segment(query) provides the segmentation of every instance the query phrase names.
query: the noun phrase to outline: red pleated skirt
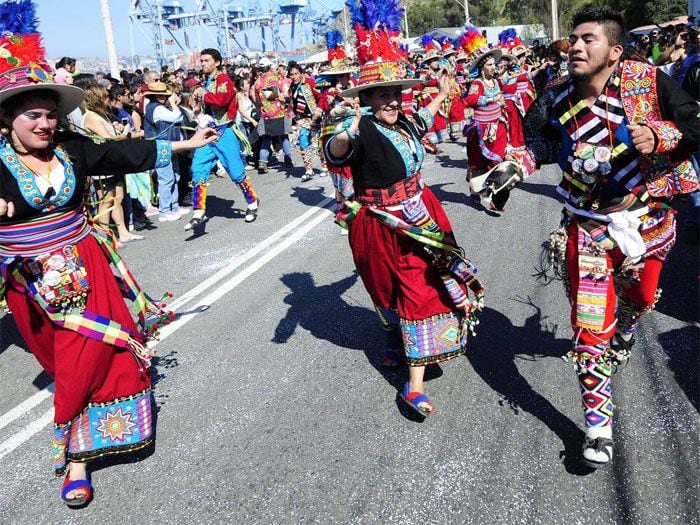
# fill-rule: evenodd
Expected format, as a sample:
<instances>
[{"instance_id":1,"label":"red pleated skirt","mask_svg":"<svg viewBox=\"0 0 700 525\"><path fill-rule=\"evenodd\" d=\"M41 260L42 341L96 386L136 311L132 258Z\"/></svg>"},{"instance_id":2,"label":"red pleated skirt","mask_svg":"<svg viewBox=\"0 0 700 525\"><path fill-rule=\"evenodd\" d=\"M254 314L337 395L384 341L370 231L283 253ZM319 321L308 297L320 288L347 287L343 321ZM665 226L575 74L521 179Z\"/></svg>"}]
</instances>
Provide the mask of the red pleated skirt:
<instances>
[{"instance_id":1,"label":"red pleated skirt","mask_svg":"<svg viewBox=\"0 0 700 525\"><path fill-rule=\"evenodd\" d=\"M454 312L454 306L437 270L433 266L421 243L405 236L383 224L364 207L359 211L350 228L349 239L354 261L360 276L373 302L379 307L397 309L400 318L408 320L422 320L438 314ZM452 227L441 205L427 185L423 190L423 200L430 215L444 233L453 237ZM389 212L401 217L401 211Z\"/></svg>"},{"instance_id":2,"label":"red pleated skirt","mask_svg":"<svg viewBox=\"0 0 700 525\"><path fill-rule=\"evenodd\" d=\"M118 399L136 395L150 389L151 383L147 367L127 350L85 337L71 330L55 325L35 301L27 293L20 291L10 278L7 294L7 301L19 330L28 347L44 369L55 380L55 424L62 425L74 420L89 404L110 403ZM115 321L130 329L134 334L138 334L138 329L126 304L105 253L93 237L89 235L78 243L78 251L86 268L90 289L86 306L87 310Z\"/></svg>"}]
</instances>

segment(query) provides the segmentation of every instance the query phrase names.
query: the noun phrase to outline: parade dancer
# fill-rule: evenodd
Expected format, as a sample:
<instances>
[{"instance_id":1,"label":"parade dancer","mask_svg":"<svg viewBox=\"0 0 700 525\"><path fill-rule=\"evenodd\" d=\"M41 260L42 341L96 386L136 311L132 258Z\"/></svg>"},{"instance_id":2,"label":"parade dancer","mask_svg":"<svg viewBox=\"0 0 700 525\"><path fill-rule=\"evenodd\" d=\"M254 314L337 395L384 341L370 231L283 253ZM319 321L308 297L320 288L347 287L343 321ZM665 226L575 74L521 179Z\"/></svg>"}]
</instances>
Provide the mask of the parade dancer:
<instances>
[{"instance_id":1,"label":"parade dancer","mask_svg":"<svg viewBox=\"0 0 700 525\"><path fill-rule=\"evenodd\" d=\"M622 60L625 33L621 15L607 7L582 8L574 17L569 50L569 79L554 89L549 116L555 135L527 136L539 163L550 162L556 154L564 176L557 189L564 199L563 227L552 234L549 245L570 294L573 348L568 354L578 376L587 432L582 453L584 463L594 468L608 464L613 459L613 404L611 378L616 369L628 360L639 320L653 309L660 293L658 286L662 264L675 242L675 215L669 204L673 195L690 193L698 187L697 175L687 157L700 148L700 120L697 102L663 73L647 63ZM559 135L564 143L554 144L550 141Z\"/></svg>"},{"instance_id":2,"label":"parade dancer","mask_svg":"<svg viewBox=\"0 0 700 525\"><path fill-rule=\"evenodd\" d=\"M425 69L421 72L422 85L416 88L422 93L421 107L427 107L438 96L439 88L439 80L441 76L440 64L441 56L438 44L430 35L423 35L421 42L424 52L422 64ZM439 152L437 145L443 142L447 135L447 117L443 107L440 107L433 120L433 124L426 134L426 138L434 145L436 146L435 151Z\"/></svg>"},{"instance_id":3,"label":"parade dancer","mask_svg":"<svg viewBox=\"0 0 700 525\"><path fill-rule=\"evenodd\" d=\"M502 54L499 48L489 49L485 37L474 26L468 27L465 36L470 41L468 45L472 59L467 68L470 74L478 73L478 78L473 79L464 103L473 110L472 120L465 130L467 141L468 169L467 178L473 199L478 202L482 199L478 192L481 192L489 171L504 161L507 143L506 117L504 112L505 102L496 77L496 65ZM493 202L490 207L496 207Z\"/></svg>"},{"instance_id":4,"label":"parade dancer","mask_svg":"<svg viewBox=\"0 0 700 525\"><path fill-rule=\"evenodd\" d=\"M356 52L360 66L359 85L343 92L344 97L359 97L361 106L355 103L355 111L326 143L325 149L329 163L351 167L356 201L348 203L351 223L349 241L356 267L376 308L387 335L386 363L406 360L409 367L409 379L403 386L402 399L421 416L433 414L434 407L425 393L423 377L426 364L441 362L463 354L469 327L473 327L475 311L483 307L483 289L474 276L476 271L456 243L450 223L438 200L421 179L420 168L425 155L419 138L433 125L433 117L449 92L448 76L440 79L438 95L409 122L401 112L401 90L420 81L399 77L401 56L396 47L402 16L397 0L364 0L361 4L348 2L357 36ZM475 301L469 301L467 288L477 295Z\"/></svg>"},{"instance_id":5,"label":"parade dancer","mask_svg":"<svg viewBox=\"0 0 700 525\"><path fill-rule=\"evenodd\" d=\"M86 506L94 493L87 471L87 462L102 456L130 452L147 446L154 440L148 340L153 337L157 324L171 319L158 300L152 300L141 289L115 248L115 239L88 216L84 200L89 176L107 174L123 178L124 174L139 172L171 163L171 154L203 146L217 137L213 130L199 130L192 139L173 143L162 140L127 139L96 144L84 136L59 130L57 122L78 106L85 95L78 87L50 82L50 74L36 64L45 64L38 34L12 34L16 29L2 20L0 47L6 52L0 59L0 111L3 133L0 139L0 302L4 297L27 347L55 383L52 458L55 475L66 474L60 497L70 507ZM25 14L19 27L25 29L33 17ZM126 299L133 303L137 323L127 305Z\"/></svg>"},{"instance_id":6,"label":"parade dancer","mask_svg":"<svg viewBox=\"0 0 700 525\"><path fill-rule=\"evenodd\" d=\"M342 214L344 200L353 200L354 192L350 167L327 164L323 150L326 142L336 131L336 127L347 115L346 110L351 110L352 106L347 100L340 96L343 91L357 85L351 74L357 70L353 67L344 50L342 33L338 30L330 30L325 36L330 67L323 72L323 77L328 85L321 94L318 107L323 113L323 126L320 138L323 161L328 167L336 192L335 192L338 217L343 221ZM341 231L346 233L348 229L344 228Z\"/></svg>"},{"instance_id":7,"label":"parade dancer","mask_svg":"<svg viewBox=\"0 0 700 525\"><path fill-rule=\"evenodd\" d=\"M299 151L301 155L305 171L301 178L302 183L308 181L314 176L313 167L314 152L318 150L314 145L314 139L320 126L322 112L318 107L318 100L320 95L315 88L314 81L303 72L301 66L291 61L288 67L289 77L291 81L290 92L290 106L296 120Z\"/></svg>"},{"instance_id":8,"label":"parade dancer","mask_svg":"<svg viewBox=\"0 0 700 525\"><path fill-rule=\"evenodd\" d=\"M517 58L513 54L505 53L501 56L498 66L498 83L503 95L506 127L507 144L504 159L509 160L515 160L522 165L523 179L536 171L536 164L525 144L523 120L525 113L525 103L521 95L518 91L518 86L522 83L529 83L527 73L520 71Z\"/></svg>"},{"instance_id":9,"label":"parade dancer","mask_svg":"<svg viewBox=\"0 0 700 525\"><path fill-rule=\"evenodd\" d=\"M192 95L199 103L203 104L205 113L211 117L210 125L216 129L219 139L206 147L197 150L192 160L191 169L193 189L193 217L185 226L186 231L199 227L207 221L206 208L207 186L211 171L219 160L233 182L237 184L243 193L247 206L245 213L245 223L256 221L259 206L259 202L251 180L245 173L240 140L244 137L238 130L235 120L238 110L238 104L234 84L227 74L220 70L222 59L220 52L216 49L206 48L200 54L200 63L205 76L204 85L195 89Z\"/></svg>"},{"instance_id":10,"label":"parade dancer","mask_svg":"<svg viewBox=\"0 0 700 525\"><path fill-rule=\"evenodd\" d=\"M450 77L450 92L446 100L444 101L442 109L447 117L449 137L451 141L455 142L461 138L464 125L464 106L462 98L462 91L460 86L456 79L457 73L457 62L456 64L457 51L450 39L446 37L441 37L438 41L440 45L443 58L441 62L442 69L446 70Z\"/></svg>"}]
</instances>

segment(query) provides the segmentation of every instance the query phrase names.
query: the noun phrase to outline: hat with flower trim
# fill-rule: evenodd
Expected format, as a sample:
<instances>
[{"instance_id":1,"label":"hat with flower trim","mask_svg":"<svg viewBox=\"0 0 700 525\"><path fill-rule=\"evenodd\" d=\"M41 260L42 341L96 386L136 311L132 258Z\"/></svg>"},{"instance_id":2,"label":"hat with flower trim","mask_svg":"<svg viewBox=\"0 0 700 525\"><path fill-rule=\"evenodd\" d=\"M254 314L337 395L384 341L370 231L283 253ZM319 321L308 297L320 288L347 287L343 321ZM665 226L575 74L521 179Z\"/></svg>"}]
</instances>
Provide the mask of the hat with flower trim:
<instances>
[{"instance_id":1,"label":"hat with flower trim","mask_svg":"<svg viewBox=\"0 0 700 525\"><path fill-rule=\"evenodd\" d=\"M351 14L353 26L356 33L356 55L359 66L359 84L343 91L340 96L347 98L357 96L361 91L369 88L393 86L409 87L420 83L420 79L404 78L405 68L400 66L404 59L399 48L399 37L403 10L400 6L400 0L348 0L346 4Z\"/></svg>"},{"instance_id":2,"label":"hat with flower trim","mask_svg":"<svg viewBox=\"0 0 700 525\"><path fill-rule=\"evenodd\" d=\"M46 61L41 35L38 33L35 7L31 0L6 1L0 5L0 105L12 97L21 93L39 90L53 91L58 97L57 109L59 116L65 116L78 106L84 98L84 91L71 85L54 83L50 67Z\"/></svg>"},{"instance_id":3,"label":"hat with flower trim","mask_svg":"<svg viewBox=\"0 0 700 525\"><path fill-rule=\"evenodd\" d=\"M323 75L339 75L352 73L356 71L352 66L351 60L347 56L345 52L343 35L341 31L334 29L325 33L326 44L328 56L328 61L330 64L330 68L323 71Z\"/></svg>"}]
</instances>

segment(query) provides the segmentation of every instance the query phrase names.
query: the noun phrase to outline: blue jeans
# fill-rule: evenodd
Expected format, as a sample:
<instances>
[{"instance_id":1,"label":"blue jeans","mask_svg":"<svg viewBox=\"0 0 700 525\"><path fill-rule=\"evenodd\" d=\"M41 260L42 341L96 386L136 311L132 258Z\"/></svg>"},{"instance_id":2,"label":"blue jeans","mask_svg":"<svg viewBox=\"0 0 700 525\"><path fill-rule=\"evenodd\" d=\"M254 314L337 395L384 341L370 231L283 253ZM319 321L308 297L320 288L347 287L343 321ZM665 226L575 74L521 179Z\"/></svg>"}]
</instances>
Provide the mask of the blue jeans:
<instances>
[{"instance_id":1,"label":"blue jeans","mask_svg":"<svg viewBox=\"0 0 700 525\"><path fill-rule=\"evenodd\" d=\"M179 211L178 198L179 200L178 188L179 174L172 163L164 167L156 169L158 184L159 206L159 211L161 215Z\"/></svg>"},{"instance_id":2,"label":"blue jeans","mask_svg":"<svg viewBox=\"0 0 700 525\"><path fill-rule=\"evenodd\" d=\"M269 160L270 154L270 149L272 138L270 135L264 135L259 139L261 140L259 161L262 163L267 164ZM291 142L286 134L282 142L282 147L285 157L292 158Z\"/></svg>"}]
</instances>

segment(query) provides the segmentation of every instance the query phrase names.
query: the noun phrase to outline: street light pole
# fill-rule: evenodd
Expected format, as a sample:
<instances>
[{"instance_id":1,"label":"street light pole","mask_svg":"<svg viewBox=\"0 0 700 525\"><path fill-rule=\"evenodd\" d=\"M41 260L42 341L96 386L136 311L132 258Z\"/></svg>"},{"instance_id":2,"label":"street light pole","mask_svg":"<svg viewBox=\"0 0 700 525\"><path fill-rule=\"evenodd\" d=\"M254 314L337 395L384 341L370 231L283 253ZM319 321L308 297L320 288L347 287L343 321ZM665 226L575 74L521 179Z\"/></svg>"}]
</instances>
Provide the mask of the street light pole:
<instances>
[{"instance_id":1,"label":"street light pole","mask_svg":"<svg viewBox=\"0 0 700 525\"><path fill-rule=\"evenodd\" d=\"M470 20L469 13L468 0L464 0L464 4L465 20L465 25L468 24L469 24L469 18ZM552 0L555 1L557 0Z\"/></svg>"},{"instance_id":2,"label":"street light pole","mask_svg":"<svg viewBox=\"0 0 700 525\"><path fill-rule=\"evenodd\" d=\"M552 40L557 40L559 37L559 32L558 9L558 0L551 0L551 4L552 34Z\"/></svg>"},{"instance_id":3,"label":"street light pole","mask_svg":"<svg viewBox=\"0 0 700 525\"><path fill-rule=\"evenodd\" d=\"M404 13L405 33L405 38L407 39L411 38L409 36L409 30L407 14L407 6L405 6L404 9Z\"/></svg>"}]
</instances>

